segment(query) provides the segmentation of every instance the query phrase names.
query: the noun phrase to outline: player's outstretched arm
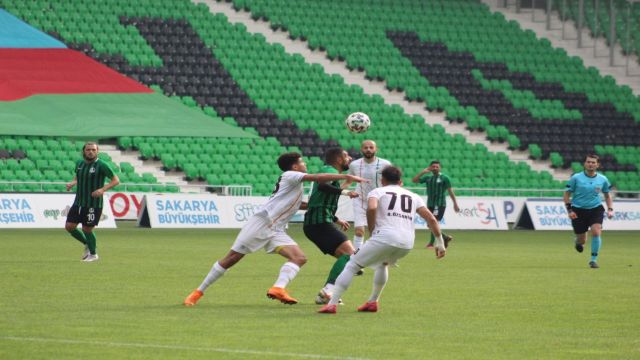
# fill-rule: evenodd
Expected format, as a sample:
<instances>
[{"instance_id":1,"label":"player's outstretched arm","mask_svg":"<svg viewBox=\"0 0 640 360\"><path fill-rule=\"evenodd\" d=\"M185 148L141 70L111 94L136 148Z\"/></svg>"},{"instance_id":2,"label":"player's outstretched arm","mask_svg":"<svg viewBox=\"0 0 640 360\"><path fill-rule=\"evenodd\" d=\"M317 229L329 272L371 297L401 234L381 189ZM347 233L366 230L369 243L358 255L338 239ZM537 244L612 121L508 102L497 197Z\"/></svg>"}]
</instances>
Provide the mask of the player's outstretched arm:
<instances>
[{"instance_id":1,"label":"player's outstretched arm","mask_svg":"<svg viewBox=\"0 0 640 360\"><path fill-rule=\"evenodd\" d=\"M434 215L424 206L417 209L418 214L428 223L428 227L435 237L435 241L436 257L439 259L446 255L446 250L441 230L438 222Z\"/></svg>"},{"instance_id":2,"label":"player's outstretched arm","mask_svg":"<svg viewBox=\"0 0 640 360\"><path fill-rule=\"evenodd\" d=\"M370 182L367 179L360 177L348 174L339 174L321 173L316 174L305 174L302 181L314 181L322 183L323 182L328 182L338 180L344 180L361 183L362 182Z\"/></svg>"}]
</instances>

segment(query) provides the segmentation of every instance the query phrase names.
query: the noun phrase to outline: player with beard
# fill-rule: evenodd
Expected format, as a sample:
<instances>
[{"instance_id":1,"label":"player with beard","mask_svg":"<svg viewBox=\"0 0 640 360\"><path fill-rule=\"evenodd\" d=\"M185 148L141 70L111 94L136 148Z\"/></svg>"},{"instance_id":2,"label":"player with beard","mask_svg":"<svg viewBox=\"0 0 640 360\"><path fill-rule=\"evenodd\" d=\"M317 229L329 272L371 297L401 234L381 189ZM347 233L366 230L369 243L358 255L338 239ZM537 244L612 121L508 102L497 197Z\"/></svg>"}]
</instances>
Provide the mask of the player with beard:
<instances>
[{"instance_id":1,"label":"player with beard","mask_svg":"<svg viewBox=\"0 0 640 360\"><path fill-rule=\"evenodd\" d=\"M101 216L103 205L103 196L105 192L119 184L119 179L107 163L98 158L98 145L94 142L87 142L83 147L83 160L79 160L76 164L74 179L66 185L67 192L77 185L75 200L69 211L66 221L65 228L74 238L84 244L85 248L82 261L87 262L92 262L99 259L96 250L96 237L93 231L98 224ZM77 227L80 222L82 226L82 232ZM111 180L105 185L106 177Z\"/></svg>"},{"instance_id":2,"label":"player with beard","mask_svg":"<svg viewBox=\"0 0 640 360\"><path fill-rule=\"evenodd\" d=\"M455 213L461 212L452 186L450 177L441 172L441 164L439 160L433 160L428 167L424 169L411 180L415 183L422 183L426 184L427 198L427 206L439 222L443 220L446 209L446 191L449 195L452 201ZM453 238L453 237L443 233L444 242L446 247ZM431 238L426 248L432 248L435 240L433 233L431 233ZM423 176L430 173L430 176Z\"/></svg>"},{"instance_id":3,"label":"player with beard","mask_svg":"<svg viewBox=\"0 0 640 360\"><path fill-rule=\"evenodd\" d=\"M369 179L369 183L357 183L356 190L358 197L353 199L354 223L355 235L354 233L353 243L356 250L362 245L366 224L367 197L370 191L381 186L381 171L392 163L387 160L383 159L376 156L378 149L376 143L372 140L364 140L361 145L362 158L352 161L349 166L349 174Z\"/></svg>"},{"instance_id":4,"label":"player with beard","mask_svg":"<svg viewBox=\"0 0 640 360\"><path fill-rule=\"evenodd\" d=\"M330 300L335 280L344 268L350 257L355 251L354 247L344 232L350 228L349 222L340 219L336 216L339 198L342 195L354 198L358 196L357 192L345 190L351 183L346 181L341 185L339 181L335 180L331 182L315 182L308 203L308 209L305 214L303 230L308 239L312 241L324 254L330 254L337 259L332 267L324 287L320 291L316 299L316 304L325 304ZM325 154L325 165L319 172L338 174L348 169L351 158L346 151L339 147L328 148Z\"/></svg>"}]
</instances>

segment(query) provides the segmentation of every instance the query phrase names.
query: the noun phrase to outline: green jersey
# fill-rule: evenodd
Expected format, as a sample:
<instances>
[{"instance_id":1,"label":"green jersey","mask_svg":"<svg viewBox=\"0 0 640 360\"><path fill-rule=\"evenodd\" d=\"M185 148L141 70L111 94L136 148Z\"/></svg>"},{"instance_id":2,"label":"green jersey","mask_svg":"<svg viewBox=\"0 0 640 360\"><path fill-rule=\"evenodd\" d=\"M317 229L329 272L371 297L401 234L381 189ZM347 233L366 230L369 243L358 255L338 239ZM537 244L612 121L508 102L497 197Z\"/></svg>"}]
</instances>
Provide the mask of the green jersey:
<instances>
[{"instance_id":1,"label":"green jersey","mask_svg":"<svg viewBox=\"0 0 640 360\"><path fill-rule=\"evenodd\" d=\"M446 193L447 189L451 188L451 182L448 176L444 174L440 173L437 177L433 175L424 177L420 179L420 183L425 183L427 192L427 207L433 208L434 207L446 207Z\"/></svg>"},{"instance_id":2,"label":"green jersey","mask_svg":"<svg viewBox=\"0 0 640 360\"><path fill-rule=\"evenodd\" d=\"M100 159L98 159L91 163L87 163L83 160L79 160L76 164L76 177L77 181L76 188L76 196L73 204L84 207L103 208L103 200L102 196L97 198L91 196L92 192L104 186L105 178L113 178L114 174L109 165Z\"/></svg>"},{"instance_id":3,"label":"green jersey","mask_svg":"<svg viewBox=\"0 0 640 360\"><path fill-rule=\"evenodd\" d=\"M307 211L304 218L304 225L312 225L326 223L333 223L335 218L335 214L337 210L340 193L332 193L320 191L318 182L314 182L312 192L309 198ZM332 173L339 174L338 170L331 166L326 165L319 171L322 173ZM337 180L328 184L339 188L341 184Z\"/></svg>"}]
</instances>

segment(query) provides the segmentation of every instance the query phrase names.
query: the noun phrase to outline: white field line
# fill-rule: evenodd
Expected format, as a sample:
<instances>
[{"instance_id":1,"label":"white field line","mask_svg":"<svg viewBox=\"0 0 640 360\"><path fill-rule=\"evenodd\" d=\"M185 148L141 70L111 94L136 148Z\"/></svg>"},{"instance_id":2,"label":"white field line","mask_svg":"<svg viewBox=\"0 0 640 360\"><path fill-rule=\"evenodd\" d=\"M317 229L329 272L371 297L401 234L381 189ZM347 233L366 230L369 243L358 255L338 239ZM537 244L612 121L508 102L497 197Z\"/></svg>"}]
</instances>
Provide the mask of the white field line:
<instances>
[{"instance_id":1,"label":"white field line","mask_svg":"<svg viewBox=\"0 0 640 360\"><path fill-rule=\"evenodd\" d=\"M280 352L253 350L219 348L186 346L180 345L170 345L146 343L135 343L117 342L65 339L30 337L0 336L0 340L4 340L28 342L37 342L82 345L90 345L116 347L143 348L154 349L182 350L206 352L227 353L246 354L255 355L299 358L312 359L354 360L365 360L368 358L360 358L356 357L297 353Z\"/></svg>"}]
</instances>

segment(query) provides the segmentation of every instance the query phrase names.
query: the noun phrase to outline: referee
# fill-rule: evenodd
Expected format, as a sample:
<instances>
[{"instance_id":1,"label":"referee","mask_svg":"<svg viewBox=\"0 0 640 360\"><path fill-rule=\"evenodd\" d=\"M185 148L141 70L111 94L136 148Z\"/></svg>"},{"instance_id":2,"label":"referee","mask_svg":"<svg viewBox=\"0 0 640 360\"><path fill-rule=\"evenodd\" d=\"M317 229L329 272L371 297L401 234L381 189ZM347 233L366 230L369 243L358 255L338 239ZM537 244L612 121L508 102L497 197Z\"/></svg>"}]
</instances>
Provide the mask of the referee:
<instances>
[{"instance_id":1,"label":"referee","mask_svg":"<svg viewBox=\"0 0 640 360\"><path fill-rule=\"evenodd\" d=\"M579 253L583 252L588 230L591 229L591 259L589 263L590 268L599 268L597 261L602 240L601 236L605 210L602 204L600 193L604 194L604 198L607 206L607 216L610 220L613 216L613 205L610 190L611 185L605 176L597 172L600 165L599 156L592 154L586 156L584 164L584 171L579 173L573 174L566 186L566 190L563 196L568 215L571 220L573 229L576 235L575 242L575 248Z\"/></svg>"}]
</instances>

